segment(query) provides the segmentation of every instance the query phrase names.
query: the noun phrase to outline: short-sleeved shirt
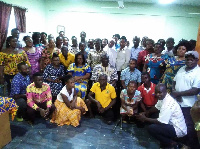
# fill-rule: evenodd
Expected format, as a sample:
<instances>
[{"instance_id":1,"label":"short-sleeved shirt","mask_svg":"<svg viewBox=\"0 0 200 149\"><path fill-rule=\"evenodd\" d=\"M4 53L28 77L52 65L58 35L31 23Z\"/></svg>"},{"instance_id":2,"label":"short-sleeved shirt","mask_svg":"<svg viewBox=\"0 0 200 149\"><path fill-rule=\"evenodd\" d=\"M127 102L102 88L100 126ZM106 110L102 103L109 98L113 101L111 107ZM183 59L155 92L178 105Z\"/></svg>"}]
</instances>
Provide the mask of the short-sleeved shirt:
<instances>
[{"instance_id":1,"label":"short-sleeved shirt","mask_svg":"<svg viewBox=\"0 0 200 149\"><path fill-rule=\"evenodd\" d=\"M16 74L12 80L11 85L11 90L10 97L13 97L14 95L21 94L26 94L26 90L27 86L31 83L29 75L25 76L24 77L21 73L17 73L19 74Z\"/></svg>"},{"instance_id":2,"label":"short-sleeved shirt","mask_svg":"<svg viewBox=\"0 0 200 149\"><path fill-rule=\"evenodd\" d=\"M67 59L67 61L61 52L61 54L59 54L60 62L67 68L68 68L70 64L75 62L75 55L69 52L68 52L67 56L68 54Z\"/></svg>"},{"instance_id":3,"label":"short-sleeved shirt","mask_svg":"<svg viewBox=\"0 0 200 149\"><path fill-rule=\"evenodd\" d=\"M92 73L91 80L97 81L98 80L98 76L101 74L106 74L108 76L107 81L109 82L114 80L118 80L118 77L116 68L111 65L108 65L108 67L103 67L102 64L98 64L100 65L96 65L93 69Z\"/></svg>"},{"instance_id":4,"label":"short-sleeved shirt","mask_svg":"<svg viewBox=\"0 0 200 149\"><path fill-rule=\"evenodd\" d=\"M176 75L174 79L175 82L176 80L176 84L175 87L176 91L180 92L188 90L192 88L192 87L199 88L200 88L200 77L199 72L200 74L200 70L199 66L197 66L193 69L189 71L185 71L186 66L184 66L180 68ZM181 107L192 107L197 99L197 95L192 95L194 96L182 96L182 102L180 102Z\"/></svg>"},{"instance_id":5,"label":"short-sleeved shirt","mask_svg":"<svg viewBox=\"0 0 200 149\"><path fill-rule=\"evenodd\" d=\"M181 109L179 105L176 100L172 98L168 93L163 100L158 100L157 104L154 106L159 110L160 110L159 116L157 120L162 123L164 124L168 124L172 125L175 129L175 130L177 137L182 137L186 135L187 133L187 128L183 114Z\"/></svg>"},{"instance_id":6,"label":"short-sleeved shirt","mask_svg":"<svg viewBox=\"0 0 200 149\"><path fill-rule=\"evenodd\" d=\"M72 101L74 96L74 89L73 87L72 92L69 96L69 94L67 90L66 85L65 85L57 96L57 100L61 102L64 102L62 97L61 94L63 94L67 96L69 101Z\"/></svg>"},{"instance_id":7,"label":"short-sleeved shirt","mask_svg":"<svg viewBox=\"0 0 200 149\"><path fill-rule=\"evenodd\" d=\"M100 83L98 82L96 83L94 83L91 89L89 90L95 94L95 99L100 102L100 103L103 108L105 108L111 103L112 99L115 99L116 98L116 94L115 89L113 86L108 83L107 84L106 88L102 91L101 92Z\"/></svg>"},{"instance_id":8,"label":"short-sleeved shirt","mask_svg":"<svg viewBox=\"0 0 200 149\"><path fill-rule=\"evenodd\" d=\"M125 82L126 87L130 81L135 81L139 83L141 83L141 73L138 69L134 68L136 69L132 72L131 72L129 67L128 67L122 71L121 74L121 79L119 80L124 80Z\"/></svg>"},{"instance_id":9,"label":"short-sleeved shirt","mask_svg":"<svg viewBox=\"0 0 200 149\"><path fill-rule=\"evenodd\" d=\"M134 46L131 48L131 58L136 59L137 60L139 53L139 52L143 51L142 47L139 47L139 45L136 49Z\"/></svg>"},{"instance_id":10,"label":"short-sleeved shirt","mask_svg":"<svg viewBox=\"0 0 200 149\"><path fill-rule=\"evenodd\" d=\"M138 87L138 89L141 93L142 100L144 104L148 107L154 106L157 102L157 99L155 97L155 87L156 85L151 82L151 85L149 89L147 90L144 86L144 84L142 84L142 85Z\"/></svg>"}]
</instances>

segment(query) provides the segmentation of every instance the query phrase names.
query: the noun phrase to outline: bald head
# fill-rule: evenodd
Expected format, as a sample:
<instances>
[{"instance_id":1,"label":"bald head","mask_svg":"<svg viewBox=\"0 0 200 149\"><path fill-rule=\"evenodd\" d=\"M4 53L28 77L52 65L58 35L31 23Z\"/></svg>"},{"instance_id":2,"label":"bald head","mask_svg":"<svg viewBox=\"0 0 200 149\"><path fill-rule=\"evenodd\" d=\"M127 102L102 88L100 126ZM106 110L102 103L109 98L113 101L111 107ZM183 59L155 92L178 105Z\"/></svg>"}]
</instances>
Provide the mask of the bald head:
<instances>
[{"instance_id":1,"label":"bald head","mask_svg":"<svg viewBox=\"0 0 200 149\"><path fill-rule=\"evenodd\" d=\"M163 100L165 97L167 93L167 90L165 85L160 83L156 85L155 90L155 97L159 100Z\"/></svg>"}]
</instances>

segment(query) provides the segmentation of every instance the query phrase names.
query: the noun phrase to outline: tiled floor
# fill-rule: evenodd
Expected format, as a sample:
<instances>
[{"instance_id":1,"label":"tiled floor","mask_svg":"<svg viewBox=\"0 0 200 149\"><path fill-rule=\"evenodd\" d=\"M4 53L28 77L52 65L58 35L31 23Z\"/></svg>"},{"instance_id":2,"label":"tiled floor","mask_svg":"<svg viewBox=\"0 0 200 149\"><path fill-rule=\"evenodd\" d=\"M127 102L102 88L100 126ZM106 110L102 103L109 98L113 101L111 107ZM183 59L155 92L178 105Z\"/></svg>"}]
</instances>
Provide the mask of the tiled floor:
<instances>
[{"instance_id":1,"label":"tiled floor","mask_svg":"<svg viewBox=\"0 0 200 149\"><path fill-rule=\"evenodd\" d=\"M137 128L135 124L123 124L123 131L118 126L114 133L112 131L114 125L107 125L99 118L90 119L82 117L81 124L79 127L75 128L71 126L65 126L59 127L55 124L52 124L48 121L41 119L37 119L36 123L33 126L28 124L27 122L17 122L15 121L11 122L11 128L13 140L6 146L5 145L4 149L63 149L121 149L143 149L147 148L152 149L158 149L159 147L158 143L154 138L150 137L145 128Z\"/></svg>"}]
</instances>

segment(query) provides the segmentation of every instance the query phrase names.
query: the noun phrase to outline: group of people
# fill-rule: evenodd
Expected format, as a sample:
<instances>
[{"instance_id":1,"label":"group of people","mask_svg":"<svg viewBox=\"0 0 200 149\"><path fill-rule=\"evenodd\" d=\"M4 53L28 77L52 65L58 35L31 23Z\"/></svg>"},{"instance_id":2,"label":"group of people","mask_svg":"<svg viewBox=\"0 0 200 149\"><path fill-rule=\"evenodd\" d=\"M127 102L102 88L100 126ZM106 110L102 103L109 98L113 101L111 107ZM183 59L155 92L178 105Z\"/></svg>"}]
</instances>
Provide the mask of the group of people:
<instances>
[{"instance_id":1,"label":"group of people","mask_svg":"<svg viewBox=\"0 0 200 149\"><path fill-rule=\"evenodd\" d=\"M198 52L194 51L194 40L188 41L183 39L175 46L174 38L163 39L159 39L157 43L147 37L143 37L141 42L139 37L135 36L133 39L133 47L131 47L125 36L120 37L120 34L114 34L111 40L97 38L86 41L86 32L80 32L81 42L78 44L76 36L71 37L72 45L69 44L69 39L65 36L62 30L56 40L51 34L47 37L46 33L35 32L31 37L26 35L23 39L26 45L22 47L20 41L18 41L20 33L18 29L13 29L10 36L6 39L6 47L1 50L0 55L0 84L7 82L8 96L14 99L19 107L16 118L19 121L28 120L28 122L34 123L37 114L60 126L65 125L79 126L81 115L86 114L90 117L94 117L95 113L101 115L105 123L110 124L121 115L123 121L133 120L140 125L146 124L150 134L160 141L162 147L180 147L180 142L192 148L200 148L195 128L198 132L199 122L197 114L198 108L191 109L197 100L197 96L200 91L200 78L198 74L200 71L198 64L199 56Z\"/></svg>"}]
</instances>

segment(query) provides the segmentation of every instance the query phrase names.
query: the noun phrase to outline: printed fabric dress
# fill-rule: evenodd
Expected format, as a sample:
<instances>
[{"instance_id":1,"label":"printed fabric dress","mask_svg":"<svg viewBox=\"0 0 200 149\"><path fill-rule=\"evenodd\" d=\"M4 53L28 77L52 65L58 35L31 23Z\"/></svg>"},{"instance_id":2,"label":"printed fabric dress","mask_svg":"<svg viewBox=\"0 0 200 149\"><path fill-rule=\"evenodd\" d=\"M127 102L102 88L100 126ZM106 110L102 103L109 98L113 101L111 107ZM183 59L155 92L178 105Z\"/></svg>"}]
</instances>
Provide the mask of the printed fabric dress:
<instances>
[{"instance_id":1,"label":"printed fabric dress","mask_svg":"<svg viewBox=\"0 0 200 149\"><path fill-rule=\"evenodd\" d=\"M47 79L49 78L55 80L60 77L64 76L65 75L64 70L64 66L62 65L61 64L59 68L55 68L52 64L48 64L50 65L47 65L44 71L43 75L44 81L50 85L52 96L57 96L60 92L63 87L62 82L60 83L48 82Z\"/></svg>"},{"instance_id":2,"label":"printed fabric dress","mask_svg":"<svg viewBox=\"0 0 200 149\"><path fill-rule=\"evenodd\" d=\"M70 64L70 65L68 69L68 72L72 72L72 75L73 77L78 76L83 76L87 74L85 73L91 73L91 69L89 65L87 64L84 65L80 67L76 66L75 63L74 63ZM75 86L76 92L78 95L79 96L84 100L86 95L87 89L87 87L88 79L83 79L79 82L75 82Z\"/></svg>"},{"instance_id":3,"label":"printed fabric dress","mask_svg":"<svg viewBox=\"0 0 200 149\"><path fill-rule=\"evenodd\" d=\"M158 84L159 81L161 77L163 72L162 73L163 69L163 64L164 66L165 62L168 58L168 56L166 55L162 55L159 57L158 57L153 54L148 54L145 58L145 62L147 66L148 67L147 72L149 72L150 76L151 79L150 79L152 83L157 84Z\"/></svg>"},{"instance_id":4,"label":"printed fabric dress","mask_svg":"<svg viewBox=\"0 0 200 149\"><path fill-rule=\"evenodd\" d=\"M52 117L51 122L53 123L57 123L58 126L67 125L71 125L75 127L77 127L81 118L81 111L78 109L70 109L64 102L62 98L61 93L67 96L69 102L73 102L74 98L73 100L75 90L73 89L72 88L72 92L69 96L69 94L67 90L65 85L60 92L57 97L57 99L54 104L55 104L56 109L53 114ZM79 97L77 97L76 101L76 105L85 109L85 111L88 111L87 107L84 101Z\"/></svg>"},{"instance_id":5,"label":"printed fabric dress","mask_svg":"<svg viewBox=\"0 0 200 149\"><path fill-rule=\"evenodd\" d=\"M36 47L36 49L35 53L32 53L26 52L27 55L30 63L31 65L31 75L33 75L35 73L40 71L40 62L39 64L41 56L41 52L42 52L40 47Z\"/></svg>"},{"instance_id":6,"label":"printed fabric dress","mask_svg":"<svg viewBox=\"0 0 200 149\"><path fill-rule=\"evenodd\" d=\"M185 60L178 61L177 58L178 57L171 57L167 60L169 61L166 61L166 69L162 77L162 83L166 85L167 87L168 94L169 93L173 92L172 91L172 83L175 76L180 68L185 65Z\"/></svg>"},{"instance_id":7,"label":"printed fabric dress","mask_svg":"<svg viewBox=\"0 0 200 149\"><path fill-rule=\"evenodd\" d=\"M136 90L134 95L132 99L129 99L129 97L127 93L127 89L123 89L121 92L120 97L122 99L124 99L125 103L125 105L129 106L127 105L133 105L137 103L135 102L140 102L141 99L141 95L140 91ZM121 107L120 110L120 114L126 113L127 111ZM135 109L134 111L133 109L133 113L138 113L138 109Z\"/></svg>"}]
</instances>

